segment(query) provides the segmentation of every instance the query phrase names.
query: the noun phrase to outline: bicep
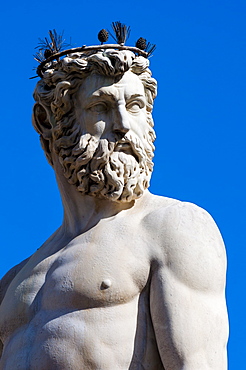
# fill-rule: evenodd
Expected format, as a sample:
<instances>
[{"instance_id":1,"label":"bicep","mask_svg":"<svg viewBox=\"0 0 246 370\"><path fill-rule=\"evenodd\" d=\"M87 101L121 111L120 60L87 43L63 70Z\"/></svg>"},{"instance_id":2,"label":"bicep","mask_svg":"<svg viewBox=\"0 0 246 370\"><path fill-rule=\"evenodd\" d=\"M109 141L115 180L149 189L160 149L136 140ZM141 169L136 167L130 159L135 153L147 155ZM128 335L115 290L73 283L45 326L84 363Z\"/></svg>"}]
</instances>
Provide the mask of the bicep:
<instances>
[{"instance_id":1,"label":"bicep","mask_svg":"<svg viewBox=\"0 0 246 370\"><path fill-rule=\"evenodd\" d=\"M202 369L224 370L226 368L224 364L225 360L224 356L225 345L227 338L227 319L225 302L223 294L214 294L193 289L185 285L173 276L172 272L167 270L161 274L153 274L151 285L150 301L151 313L154 329L159 350L164 366L166 370L176 370L185 369L189 370Z\"/></svg>"},{"instance_id":2,"label":"bicep","mask_svg":"<svg viewBox=\"0 0 246 370\"><path fill-rule=\"evenodd\" d=\"M212 218L204 211L195 206L180 206L180 210L171 219L172 223L165 224L164 245L162 251L163 255L158 257L153 265L152 272L150 299L151 314L157 342L164 366L166 370L206 370L226 370L226 352L225 348L228 334L227 313L224 293L225 285L226 259L223 241L219 232Z\"/></svg>"}]
</instances>

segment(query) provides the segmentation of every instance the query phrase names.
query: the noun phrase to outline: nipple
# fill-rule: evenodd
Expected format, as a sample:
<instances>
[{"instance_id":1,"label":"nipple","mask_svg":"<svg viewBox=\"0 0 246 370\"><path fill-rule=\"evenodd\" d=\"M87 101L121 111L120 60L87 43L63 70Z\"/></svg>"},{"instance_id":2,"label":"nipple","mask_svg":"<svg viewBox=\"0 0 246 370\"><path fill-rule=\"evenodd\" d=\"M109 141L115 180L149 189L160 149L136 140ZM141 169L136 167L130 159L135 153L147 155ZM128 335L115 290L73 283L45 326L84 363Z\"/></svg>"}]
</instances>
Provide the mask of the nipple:
<instances>
[{"instance_id":1,"label":"nipple","mask_svg":"<svg viewBox=\"0 0 246 370\"><path fill-rule=\"evenodd\" d=\"M101 284L101 285L100 289L103 290L108 289L111 285L112 284L110 280L111 279L104 279Z\"/></svg>"}]
</instances>

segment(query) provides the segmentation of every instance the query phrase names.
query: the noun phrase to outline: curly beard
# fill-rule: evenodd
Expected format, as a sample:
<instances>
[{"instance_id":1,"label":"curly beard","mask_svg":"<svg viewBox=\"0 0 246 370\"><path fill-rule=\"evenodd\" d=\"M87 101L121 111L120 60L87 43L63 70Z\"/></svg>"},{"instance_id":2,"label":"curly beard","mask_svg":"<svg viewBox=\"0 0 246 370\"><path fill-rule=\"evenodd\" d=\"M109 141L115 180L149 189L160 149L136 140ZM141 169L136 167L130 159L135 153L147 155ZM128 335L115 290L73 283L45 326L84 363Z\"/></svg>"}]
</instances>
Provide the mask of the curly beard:
<instances>
[{"instance_id":1,"label":"curly beard","mask_svg":"<svg viewBox=\"0 0 246 370\"><path fill-rule=\"evenodd\" d=\"M88 133L80 136L79 140L73 148L65 149L61 142L64 140L57 140L56 147L60 162L64 171L64 174L70 184L76 185L78 191L84 194L114 201L129 202L140 197L148 187L153 167L153 144L144 139L145 145L143 145L137 136L133 133L128 132L123 138L112 142L106 139L97 139Z\"/></svg>"}]
</instances>

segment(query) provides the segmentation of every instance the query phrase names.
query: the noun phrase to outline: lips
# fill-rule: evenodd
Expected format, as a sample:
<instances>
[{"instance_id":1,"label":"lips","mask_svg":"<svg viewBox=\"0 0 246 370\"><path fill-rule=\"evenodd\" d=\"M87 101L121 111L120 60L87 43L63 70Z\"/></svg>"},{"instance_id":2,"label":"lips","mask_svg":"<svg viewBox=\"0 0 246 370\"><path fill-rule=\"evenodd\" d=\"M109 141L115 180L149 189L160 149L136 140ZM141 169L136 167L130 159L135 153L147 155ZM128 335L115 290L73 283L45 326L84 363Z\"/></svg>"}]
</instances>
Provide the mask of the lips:
<instances>
[{"instance_id":1,"label":"lips","mask_svg":"<svg viewBox=\"0 0 246 370\"><path fill-rule=\"evenodd\" d=\"M132 155L136 160L138 163L139 161L138 157L135 153L130 142L122 140L118 141L114 150L116 152L122 152L128 155Z\"/></svg>"}]
</instances>

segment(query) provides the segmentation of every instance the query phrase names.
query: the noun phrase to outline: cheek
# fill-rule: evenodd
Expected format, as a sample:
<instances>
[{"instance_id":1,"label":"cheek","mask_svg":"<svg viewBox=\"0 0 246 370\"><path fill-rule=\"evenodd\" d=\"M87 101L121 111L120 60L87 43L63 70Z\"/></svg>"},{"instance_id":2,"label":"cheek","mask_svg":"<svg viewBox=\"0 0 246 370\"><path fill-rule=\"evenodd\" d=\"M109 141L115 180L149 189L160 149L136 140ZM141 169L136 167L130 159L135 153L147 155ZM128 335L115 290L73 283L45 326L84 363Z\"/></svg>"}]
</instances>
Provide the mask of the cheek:
<instances>
[{"instance_id":1,"label":"cheek","mask_svg":"<svg viewBox=\"0 0 246 370\"><path fill-rule=\"evenodd\" d=\"M147 132L148 132L148 127L147 118L145 112L143 112L139 114L131 117L131 130L141 139L145 137Z\"/></svg>"},{"instance_id":2,"label":"cheek","mask_svg":"<svg viewBox=\"0 0 246 370\"><path fill-rule=\"evenodd\" d=\"M88 133L89 133L94 136L100 138L103 133L104 133L106 125L105 121L105 117L101 114L96 114L87 112L83 112L83 113L80 118L80 123L82 131L83 134Z\"/></svg>"}]
</instances>

